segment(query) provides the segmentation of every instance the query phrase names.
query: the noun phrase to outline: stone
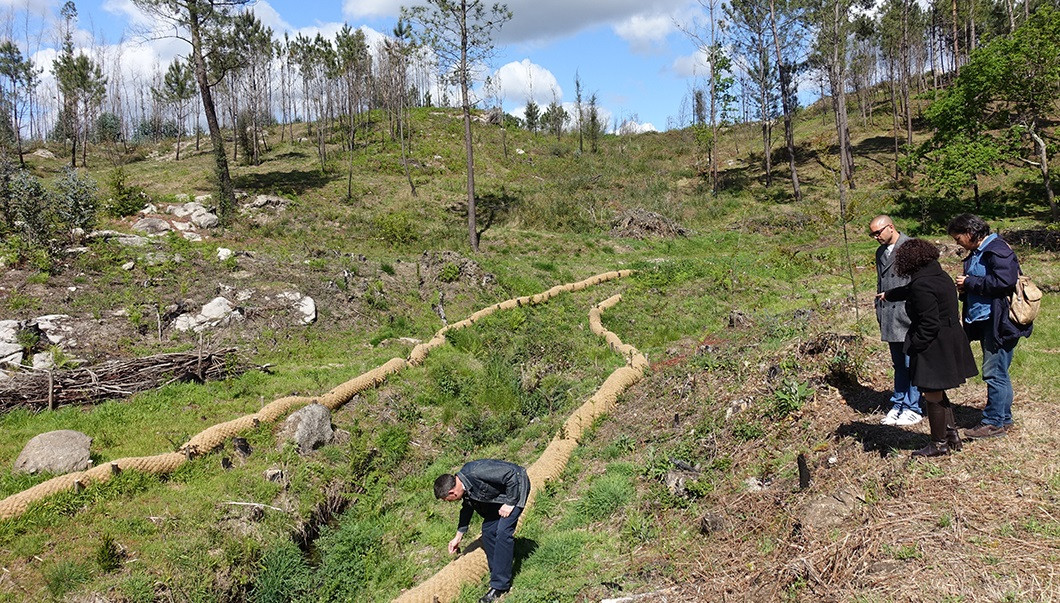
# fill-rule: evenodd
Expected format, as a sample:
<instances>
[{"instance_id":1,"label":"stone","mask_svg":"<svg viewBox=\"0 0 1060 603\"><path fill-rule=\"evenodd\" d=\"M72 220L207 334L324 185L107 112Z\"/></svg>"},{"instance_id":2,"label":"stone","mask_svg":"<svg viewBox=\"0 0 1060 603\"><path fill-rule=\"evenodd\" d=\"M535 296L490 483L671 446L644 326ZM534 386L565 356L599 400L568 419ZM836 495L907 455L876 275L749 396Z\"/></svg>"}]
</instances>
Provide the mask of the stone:
<instances>
[{"instance_id":1,"label":"stone","mask_svg":"<svg viewBox=\"0 0 1060 603\"><path fill-rule=\"evenodd\" d=\"M132 270L135 266L135 261L129 261L125 263L120 267L124 270L128 271Z\"/></svg>"},{"instance_id":2,"label":"stone","mask_svg":"<svg viewBox=\"0 0 1060 603\"><path fill-rule=\"evenodd\" d=\"M220 223L218 216L207 211L200 211L202 212L197 212L191 216L191 223L200 228L213 228L219 225Z\"/></svg>"},{"instance_id":3,"label":"stone","mask_svg":"<svg viewBox=\"0 0 1060 603\"><path fill-rule=\"evenodd\" d=\"M158 207L151 203L147 203L143 209L141 209L139 213L143 215L158 214Z\"/></svg>"},{"instance_id":4,"label":"stone","mask_svg":"<svg viewBox=\"0 0 1060 603\"><path fill-rule=\"evenodd\" d=\"M0 322L0 342L17 343L17 334L21 328L21 322L16 320L4 320Z\"/></svg>"},{"instance_id":5,"label":"stone","mask_svg":"<svg viewBox=\"0 0 1060 603\"><path fill-rule=\"evenodd\" d=\"M172 224L174 228L178 231L184 232L194 230L195 226L189 222L177 221Z\"/></svg>"},{"instance_id":6,"label":"stone","mask_svg":"<svg viewBox=\"0 0 1060 603\"><path fill-rule=\"evenodd\" d=\"M202 241L203 239L201 235L197 233L189 231L183 232L183 238L189 241L196 242Z\"/></svg>"},{"instance_id":7,"label":"stone","mask_svg":"<svg viewBox=\"0 0 1060 603\"><path fill-rule=\"evenodd\" d=\"M91 465L90 454L91 438L83 433L71 430L58 430L37 435L28 442L15 461L14 472L33 474L44 472L61 474L88 469Z\"/></svg>"},{"instance_id":8,"label":"stone","mask_svg":"<svg viewBox=\"0 0 1060 603\"><path fill-rule=\"evenodd\" d=\"M300 316L300 321L304 324L312 324L317 319L317 313L315 301L308 296L304 296L296 291L282 292L277 296L292 303L292 307Z\"/></svg>"},{"instance_id":9,"label":"stone","mask_svg":"<svg viewBox=\"0 0 1060 603\"><path fill-rule=\"evenodd\" d=\"M811 529L825 530L839 526L843 521L854 513L861 498L857 491L849 488L844 488L831 495L821 495L810 500L803 509L801 521L802 525Z\"/></svg>"},{"instance_id":10,"label":"stone","mask_svg":"<svg viewBox=\"0 0 1060 603\"><path fill-rule=\"evenodd\" d=\"M318 403L312 403L289 416L282 426L277 439L282 444L289 441L295 444L299 454L306 454L319 447L330 443L334 436L334 431L331 425L331 413L327 408Z\"/></svg>"},{"instance_id":11,"label":"stone","mask_svg":"<svg viewBox=\"0 0 1060 603\"><path fill-rule=\"evenodd\" d=\"M700 520L700 533L706 535L726 530L730 528L730 522L724 516L707 512Z\"/></svg>"},{"instance_id":12,"label":"stone","mask_svg":"<svg viewBox=\"0 0 1060 603\"><path fill-rule=\"evenodd\" d=\"M234 308L229 300L223 297L218 297L205 304L200 313L206 320L219 320L224 318L233 312Z\"/></svg>"},{"instance_id":13,"label":"stone","mask_svg":"<svg viewBox=\"0 0 1060 603\"><path fill-rule=\"evenodd\" d=\"M203 195L197 195L195 198L195 202L202 204L204 204L212 200L212 194L205 194Z\"/></svg>"},{"instance_id":14,"label":"stone","mask_svg":"<svg viewBox=\"0 0 1060 603\"><path fill-rule=\"evenodd\" d=\"M204 212L208 210L200 203L191 201L180 205L170 207L168 211L174 216L182 218L191 216L198 212Z\"/></svg>"},{"instance_id":15,"label":"stone","mask_svg":"<svg viewBox=\"0 0 1060 603\"><path fill-rule=\"evenodd\" d=\"M219 261L224 261L234 256L234 252L230 249L221 247L217 249L217 257Z\"/></svg>"},{"instance_id":16,"label":"stone","mask_svg":"<svg viewBox=\"0 0 1060 603\"><path fill-rule=\"evenodd\" d=\"M54 358L54 354L51 352L43 352L32 355L32 368L35 370L47 370L55 367Z\"/></svg>"},{"instance_id":17,"label":"stone","mask_svg":"<svg viewBox=\"0 0 1060 603\"><path fill-rule=\"evenodd\" d=\"M172 230L172 226L167 221L160 218L143 218L134 223L132 228L137 231L149 234L161 234Z\"/></svg>"},{"instance_id":18,"label":"stone","mask_svg":"<svg viewBox=\"0 0 1060 603\"><path fill-rule=\"evenodd\" d=\"M23 358L23 350L22 346L16 343L6 342L0 342L0 364L20 365Z\"/></svg>"},{"instance_id":19,"label":"stone","mask_svg":"<svg viewBox=\"0 0 1060 603\"><path fill-rule=\"evenodd\" d=\"M30 321L28 326L35 325L44 335L49 342L56 345L63 342L67 339L68 334L72 332L72 328L61 323L71 319L70 315L60 314L52 314L38 317Z\"/></svg>"},{"instance_id":20,"label":"stone","mask_svg":"<svg viewBox=\"0 0 1060 603\"><path fill-rule=\"evenodd\" d=\"M280 469L275 468L271 468L264 471L263 476L267 481L280 483L284 481L285 477L284 472Z\"/></svg>"},{"instance_id":21,"label":"stone","mask_svg":"<svg viewBox=\"0 0 1060 603\"><path fill-rule=\"evenodd\" d=\"M36 150L32 153L33 155L41 158L50 159L54 159L55 157L54 153L45 148L41 148Z\"/></svg>"},{"instance_id":22,"label":"stone","mask_svg":"<svg viewBox=\"0 0 1060 603\"><path fill-rule=\"evenodd\" d=\"M226 297L218 296L205 305L198 314L185 313L176 317L173 324L174 329L180 331L191 331L200 332L208 328L225 325L234 320L241 320L243 316Z\"/></svg>"}]
</instances>

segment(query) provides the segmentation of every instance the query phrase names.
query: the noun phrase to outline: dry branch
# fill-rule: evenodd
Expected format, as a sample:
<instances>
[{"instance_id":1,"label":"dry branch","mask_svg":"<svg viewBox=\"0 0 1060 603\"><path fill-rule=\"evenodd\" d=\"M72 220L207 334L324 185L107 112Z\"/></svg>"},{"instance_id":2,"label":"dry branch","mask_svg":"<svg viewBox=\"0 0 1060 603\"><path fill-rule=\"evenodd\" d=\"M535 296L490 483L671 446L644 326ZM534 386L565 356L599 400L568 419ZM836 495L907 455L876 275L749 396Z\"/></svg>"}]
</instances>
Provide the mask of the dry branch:
<instances>
[{"instance_id":1,"label":"dry branch","mask_svg":"<svg viewBox=\"0 0 1060 603\"><path fill-rule=\"evenodd\" d=\"M5 412L21 406L39 410L66 405L92 404L108 399L128 397L136 393L160 387L174 382L218 380L240 375L252 367L238 358L234 347L201 354L197 351L162 354L127 360L112 360L93 366L66 370L30 371L16 374L0 383L0 411Z\"/></svg>"}]
</instances>

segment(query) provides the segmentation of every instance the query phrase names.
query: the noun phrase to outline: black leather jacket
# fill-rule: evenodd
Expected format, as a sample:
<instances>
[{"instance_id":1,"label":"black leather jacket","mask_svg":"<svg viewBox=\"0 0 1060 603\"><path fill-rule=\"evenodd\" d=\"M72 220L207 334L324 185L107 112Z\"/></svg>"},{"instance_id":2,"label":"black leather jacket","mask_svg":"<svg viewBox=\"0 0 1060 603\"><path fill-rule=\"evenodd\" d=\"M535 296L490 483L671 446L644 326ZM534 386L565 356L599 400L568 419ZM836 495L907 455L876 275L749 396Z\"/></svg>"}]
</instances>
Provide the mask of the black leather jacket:
<instances>
[{"instance_id":1,"label":"black leather jacket","mask_svg":"<svg viewBox=\"0 0 1060 603\"><path fill-rule=\"evenodd\" d=\"M521 508L525 507L530 489L530 483L525 468L510 462L491 459L483 459L466 463L456 475L465 488L458 526L458 531L462 533L467 531L473 512L478 509L482 513L481 504L500 506L505 504Z\"/></svg>"}]
</instances>

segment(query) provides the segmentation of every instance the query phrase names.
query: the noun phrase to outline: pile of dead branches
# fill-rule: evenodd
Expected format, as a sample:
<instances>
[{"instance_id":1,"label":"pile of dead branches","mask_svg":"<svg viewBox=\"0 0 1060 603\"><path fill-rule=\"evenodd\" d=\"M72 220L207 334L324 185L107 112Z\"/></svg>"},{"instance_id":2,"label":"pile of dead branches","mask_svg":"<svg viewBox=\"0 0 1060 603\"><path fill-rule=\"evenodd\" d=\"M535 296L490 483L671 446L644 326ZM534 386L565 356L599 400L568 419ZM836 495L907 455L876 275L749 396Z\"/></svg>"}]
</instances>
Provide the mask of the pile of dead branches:
<instances>
[{"instance_id":1,"label":"pile of dead branches","mask_svg":"<svg viewBox=\"0 0 1060 603\"><path fill-rule=\"evenodd\" d=\"M62 405L80 405L97 403L107 399L121 398L176 382L218 380L240 375L253 367L239 358L234 347L210 352L198 352L168 353L133 359L108 361L95 366L44 371L38 370L18 373L0 382L0 413L20 407L38 409L55 408Z\"/></svg>"},{"instance_id":2,"label":"pile of dead branches","mask_svg":"<svg viewBox=\"0 0 1060 603\"><path fill-rule=\"evenodd\" d=\"M683 237L689 235L690 231L681 225L657 213L638 208L626 211L614 218L611 223L611 236L615 237L643 239L652 237L667 238Z\"/></svg>"}]
</instances>

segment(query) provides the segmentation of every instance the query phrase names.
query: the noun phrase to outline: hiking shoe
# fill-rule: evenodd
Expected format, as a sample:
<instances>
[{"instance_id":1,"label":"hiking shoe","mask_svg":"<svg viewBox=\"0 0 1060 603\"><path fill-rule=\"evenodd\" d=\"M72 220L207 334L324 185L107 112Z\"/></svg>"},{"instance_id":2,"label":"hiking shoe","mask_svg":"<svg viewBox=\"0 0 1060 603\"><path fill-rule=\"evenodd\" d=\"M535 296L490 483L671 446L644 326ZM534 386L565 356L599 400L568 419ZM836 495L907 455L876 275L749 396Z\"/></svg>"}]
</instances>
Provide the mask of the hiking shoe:
<instances>
[{"instance_id":1,"label":"hiking shoe","mask_svg":"<svg viewBox=\"0 0 1060 603\"><path fill-rule=\"evenodd\" d=\"M919 414L912 410L906 409L901 412L892 424L896 426L907 426L914 425L922 421L923 417Z\"/></svg>"},{"instance_id":2,"label":"hiking shoe","mask_svg":"<svg viewBox=\"0 0 1060 603\"><path fill-rule=\"evenodd\" d=\"M881 425L894 425L901 413L901 409L897 407L893 407L885 416L881 421Z\"/></svg>"},{"instance_id":3,"label":"hiking shoe","mask_svg":"<svg viewBox=\"0 0 1060 603\"><path fill-rule=\"evenodd\" d=\"M982 439L994 437L1005 436L1007 432L1006 428L984 423L982 423L974 428L965 430L963 434L965 438L974 439Z\"/></svg>"}]
</instances>

